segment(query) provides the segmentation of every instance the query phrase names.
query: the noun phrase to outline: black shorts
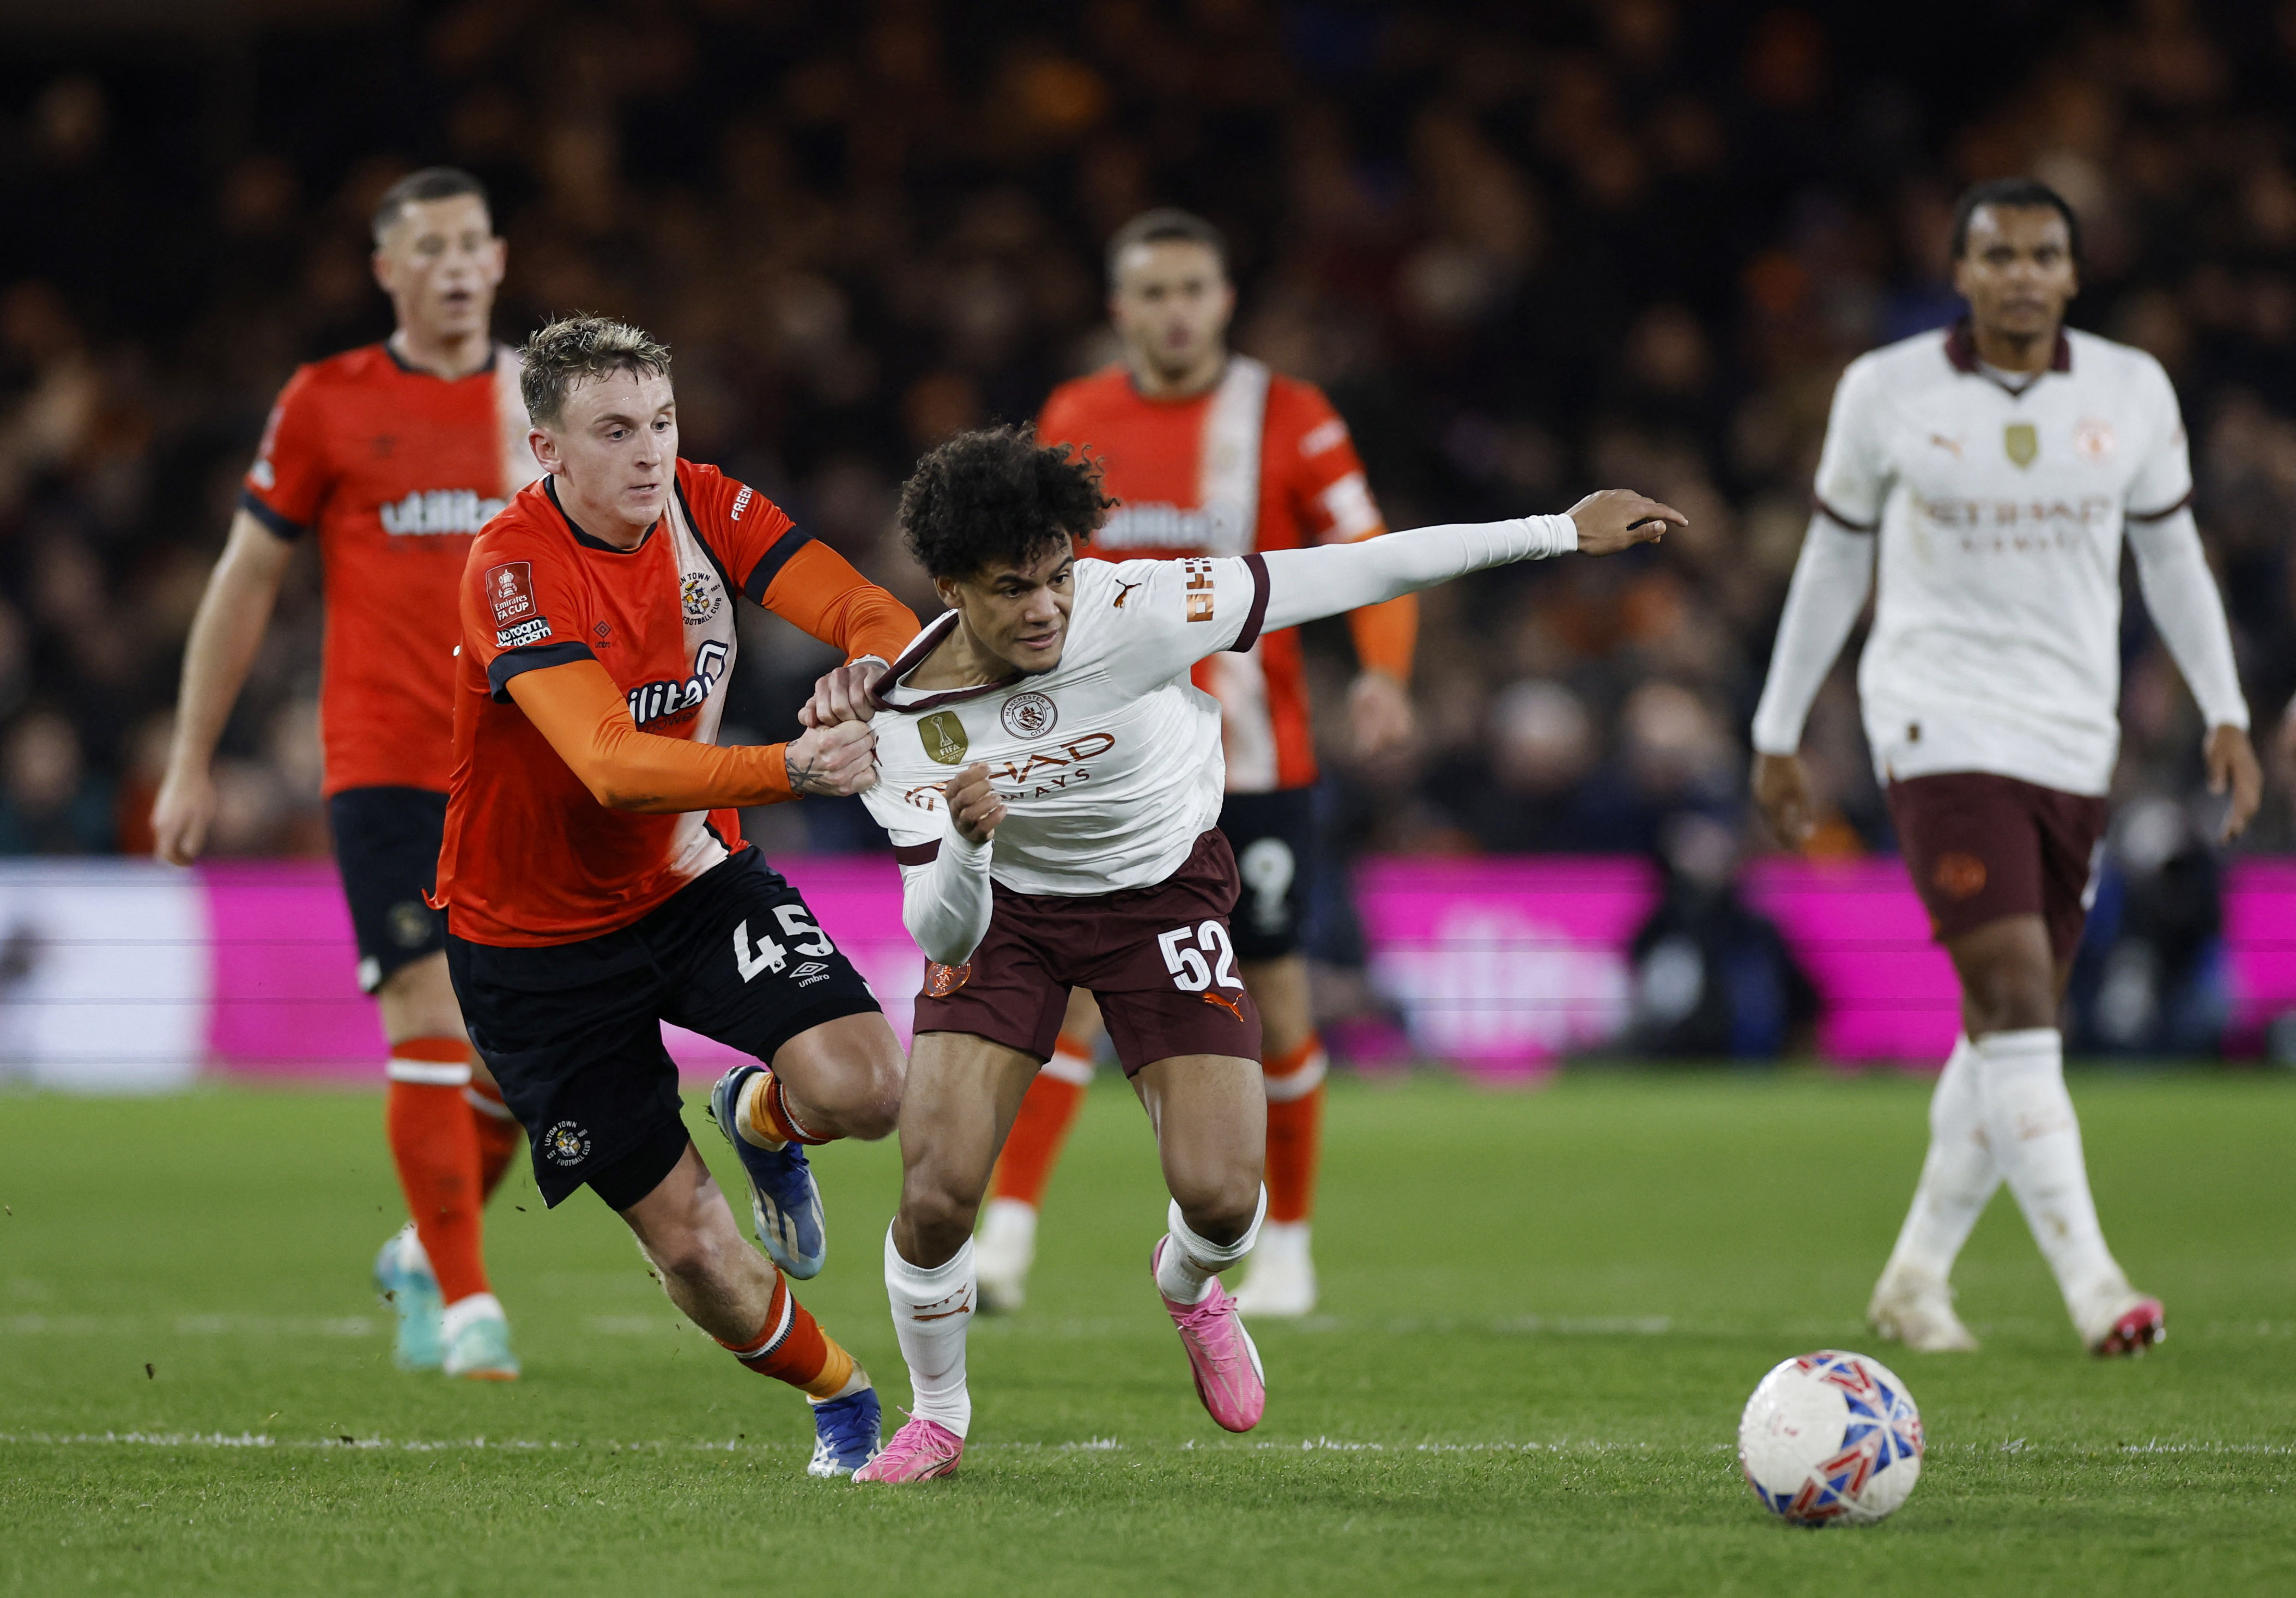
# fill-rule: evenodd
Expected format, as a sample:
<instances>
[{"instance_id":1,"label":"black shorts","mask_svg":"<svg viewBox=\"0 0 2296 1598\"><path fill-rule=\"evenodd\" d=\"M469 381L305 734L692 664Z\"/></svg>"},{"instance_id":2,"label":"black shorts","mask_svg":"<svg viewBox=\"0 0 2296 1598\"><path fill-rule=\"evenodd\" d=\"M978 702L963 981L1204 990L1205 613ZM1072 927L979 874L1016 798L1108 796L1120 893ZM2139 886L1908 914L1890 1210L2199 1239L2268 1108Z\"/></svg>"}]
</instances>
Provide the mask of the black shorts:
<instances>
[{"instance_id":1,"label":"black shorts","mask_svg":"<svg viewBox=\"0 0 2296 1598\"><path fill-rule=\"evenodd\" d=\"M353 924L358 955L357 979L362 991L373 994L400 968L445 947L445 916L429 906L424 896L434 889L447 802L447 794L409 787L364 787L340 791L327 800L327 812L338 865Z\"/></svg>"},{"instance_id":2,"label":"black shorts","mask_svg":"<svg viewBox=\"0 0 2296 1598\"><path fill-rule=\"evenodd\" d=\"M1312 789L1298 788L1259 793L1227 793L1218 823L1234 854L1242 886L1231 923L1236 955L1245 961L1267 961L1292 954L1300 947L1314 841Z\"/></svg>"},{"instance_id":3,"label":"black shorts","mask_svg":"<svg viewBox=\"0 0 2296 1598\"><path fill-rule=\"evenodd\" d=\"M863 979L816 922L800 894L749 847L713 868L631 926L577 943L527 947L483 945L448 936L447 963L471 1037L531 1139L535 1176L546 1203L554 1206L586 1183L613 1209L627 1209L653 1190L681 1158L689 1141L681 1116L676 1068L664 1046L660 1024L668 1020L768 1061L785 1042L816 1025L881 1008Z\"/></svg>"}]
</instances>

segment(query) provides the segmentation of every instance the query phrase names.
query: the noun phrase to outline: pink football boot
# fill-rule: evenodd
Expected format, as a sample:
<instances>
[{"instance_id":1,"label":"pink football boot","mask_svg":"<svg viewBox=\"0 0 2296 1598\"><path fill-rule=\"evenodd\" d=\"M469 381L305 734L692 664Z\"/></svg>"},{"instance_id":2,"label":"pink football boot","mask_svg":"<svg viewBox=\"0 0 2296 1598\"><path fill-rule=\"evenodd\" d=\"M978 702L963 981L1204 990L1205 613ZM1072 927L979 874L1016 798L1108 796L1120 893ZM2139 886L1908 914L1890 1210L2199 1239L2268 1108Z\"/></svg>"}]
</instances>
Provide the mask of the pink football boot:
<instances>
[{"instance_id":1,"label":"pink football boot","mask_svg":"<svg viewBox=\"0 0 2296 1598\"><path fill-rule=\"evenodd\" d=\"M952 1431L936 1422L913 1416L885 1443L875 1457L853 1473L851 1479L856 1482L904 1483L922 1481L954 1475L958 1469L964 1441Z\"/></svg>"},{"instance_id":2,"label":"pink football boot","mask_svg":"<svg viewBox=\"0 0 2296 1598\"><path fill-rule=\"evenodd\" d=\"M2161 1342L2165 1337L2165 1313L2160 1299L2147 1297L2141 1299L2120 1315L2103 1338L2093 1346L2092 1352L2101 1358L2140 1355L2149 1347Z\"/></svg>"},{"instance_id":3,"label":"pink football boot","mask_svg":"<svg viewBox=\"0 0 2296 1598\"><path fill-rule=\"evenodd\" d=\"M1264 1370L1255 1346L1244 1326L1234 1299L1214 1278L1206 1299L1192 1307L1159 1295L1177 1329L1188 1357L1199 1397L1212 1419L1224 1429L1238 1433L1250 1430L1263 1416L1266 1401ZM1152 1255L1152 1278L1170 1238L1160 1238Z\"/></svg>"}]
</instances>

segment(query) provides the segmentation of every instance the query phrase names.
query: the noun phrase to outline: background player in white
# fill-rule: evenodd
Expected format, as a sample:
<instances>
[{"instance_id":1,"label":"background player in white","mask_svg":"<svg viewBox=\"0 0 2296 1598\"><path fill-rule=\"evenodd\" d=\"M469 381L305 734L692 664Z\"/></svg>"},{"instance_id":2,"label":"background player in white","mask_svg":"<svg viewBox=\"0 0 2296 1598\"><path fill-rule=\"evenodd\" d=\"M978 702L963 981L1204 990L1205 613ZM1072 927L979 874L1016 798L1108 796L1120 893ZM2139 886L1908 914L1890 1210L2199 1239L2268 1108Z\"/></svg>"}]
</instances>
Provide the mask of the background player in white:
<instances>
[{"instance_id":1,"label":"background player in white","mask_svg":"<svg viewBox=\"0 0 2296 1598\"><path fill-rule=\"evenodd\" d=\"M1876 615L1858 673L1866 729L1908 867L1962 984L1964 1029L1932 1096L1931 1145L1912 1208L1867 1311L1877 1331L1923 1350L1975 1347L1955 1312L1948 1280L1954 1259L1993 1191L2005 1178L2054 1274L2081 1340L2098 1354L2136 1353L2164 1334L2161 1304L2132 1288L2104 1242L2090 1193L2077 1119L2062 1079L2059 1008L2085 918L2117 752L2121 546L2126 537L2150 613L2204 714L2209 789L2230 795L2223 837L2235 837L2255 810L2261 786L2222 607L2188 507L2193 486L2177 396L2158 363L2142 352L2062 327L2078 285L2078 223L2067 202L2039 183L2005 179L1972 188L1957 209L1953 265L1967 319L1862 356L1840 381L1816 484L1815 513L1790 592L1753 730L1755 797L1782 838L1798 842L1813 829L1813 804L1797 750L1808 707L1874 588Z\"/></svg>"},{"instance_id":2,"label":"background player in white","mask_svg":"<svg viewBox=\"0 0 2296 1598\"><path fill-rule=\"evenodd\" d=\"M1225 787L1219 704L1188 681L1191 666L1216 651L1249 649L1262 633L1394 598L1489 565L1581 550L1599 554L1655 540L1680 513L1630 492L1596 494L1563 516L1422 529L1365 542L1218 559L1078 562L1074 548L1108 510L1091 464L1011 428L963 434L923 460L904 491L900 517L909 543L947 606L875 685L880 780L866 797L905 868L905 922L931 961L900 1119L905 1184L884 1256L896 1327L915 1392L913 1418L856 1479L909 1482L954 1472L971 1420L964 1349L976 1291L972 1230L1000 1143L1059 1030L1071 987L1092 990L1155 1132L1172 1204L1152 1266L1209 1413L1229 1430L1249 1430L1265 1408L1258 1356L1217 1274L1248 1255L1265 1213L1259 1017L1237 974L1226 922L1239 887L1234 857L1216 825Z\"/></svg>"}]
</instances>

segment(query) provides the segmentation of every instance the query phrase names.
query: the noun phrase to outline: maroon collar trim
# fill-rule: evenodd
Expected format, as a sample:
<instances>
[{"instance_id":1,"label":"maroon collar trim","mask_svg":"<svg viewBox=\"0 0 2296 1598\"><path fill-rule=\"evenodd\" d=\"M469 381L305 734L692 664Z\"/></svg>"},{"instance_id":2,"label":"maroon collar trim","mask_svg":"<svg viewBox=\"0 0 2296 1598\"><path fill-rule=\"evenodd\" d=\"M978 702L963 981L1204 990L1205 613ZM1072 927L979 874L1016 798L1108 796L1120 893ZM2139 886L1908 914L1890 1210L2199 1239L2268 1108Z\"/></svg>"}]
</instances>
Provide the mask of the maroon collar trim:
<instances>
[{"instance_id":1,"label":"maroon collar trim","mask_svg":"<svg viewBox=\"0 0 2296 1598\"><path fill-rule=\"evenodd\" d=\"M1982 367L1976 353L1970 320L1964 316L1948 329L1944 345L1944 352L1948 362L1956 371L1968 375L1982 375ZM2057 332L2049 371L2061 373L2070 373L2071 370L2071 351L2069 339L2062 328Z\"/></svg>"},{"instance_id":2,"label":"maroon collar trim","mask_svg":"<svg viewBox=\"0 0 2296 1598\"><path fill-rule=\"evenodd\" d=\"M918 669L953 630L959 614L952 609L932 621L882 676L871 694L878 709L902 713L920 713L1012 688L1017 678L928 694L919 698L897 701L890 694L902 689L904 677Z\"/></svg>"}]
</instances>

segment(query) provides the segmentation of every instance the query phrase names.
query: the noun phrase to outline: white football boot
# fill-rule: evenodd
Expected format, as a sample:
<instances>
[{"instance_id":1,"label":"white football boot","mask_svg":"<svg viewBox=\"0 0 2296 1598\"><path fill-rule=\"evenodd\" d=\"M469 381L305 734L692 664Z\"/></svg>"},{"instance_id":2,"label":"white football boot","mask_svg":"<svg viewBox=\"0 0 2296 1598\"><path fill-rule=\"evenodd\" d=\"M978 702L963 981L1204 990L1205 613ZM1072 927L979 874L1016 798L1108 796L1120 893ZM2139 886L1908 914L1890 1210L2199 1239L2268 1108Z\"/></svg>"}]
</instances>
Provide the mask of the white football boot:
<instances>
[{"instance_id":1,"label":"white football boot","mask_svg":"<svg viewBox=\"0 0 2296 1598\"><path fill-rule=\"evenodd\" d=\"M974 1240L974 1260L979 1308L990 1315L1007 1314L1018 1310L1025 1302L1027 1280L1034 1260L1037 1213L1034 1207L1014 1199L991 1200Z\"/></svg>"},{"instance_id":2,"label":"white football boot","mask_svg":"<svg viewBox=\"0 0 2296 1598\"><path fill-rule=\"evenodd\" d=\"M1266 1222L1250 1258L1247 1279L1234 1295L1241 1313L1253 1318L1297 1318L1311 1314L1318 1301L1317 1282L1310 1250L1310 1222Z\"/></svg>"},{"instance_id":3,"label":"white football boot","mask_svg":"<svg viewBox=\"0 0 2296 1598\"><path fill-rule=\"evenodd\" d=\"M1866 1318L1877 1334L1919 1352L1975 1351L1980 1344L1954 1312L1951 1289L1944 1281L1906 1271L1886 1274L1877 1284L1866 1311Z\"/></svg>"}]
</instances>

